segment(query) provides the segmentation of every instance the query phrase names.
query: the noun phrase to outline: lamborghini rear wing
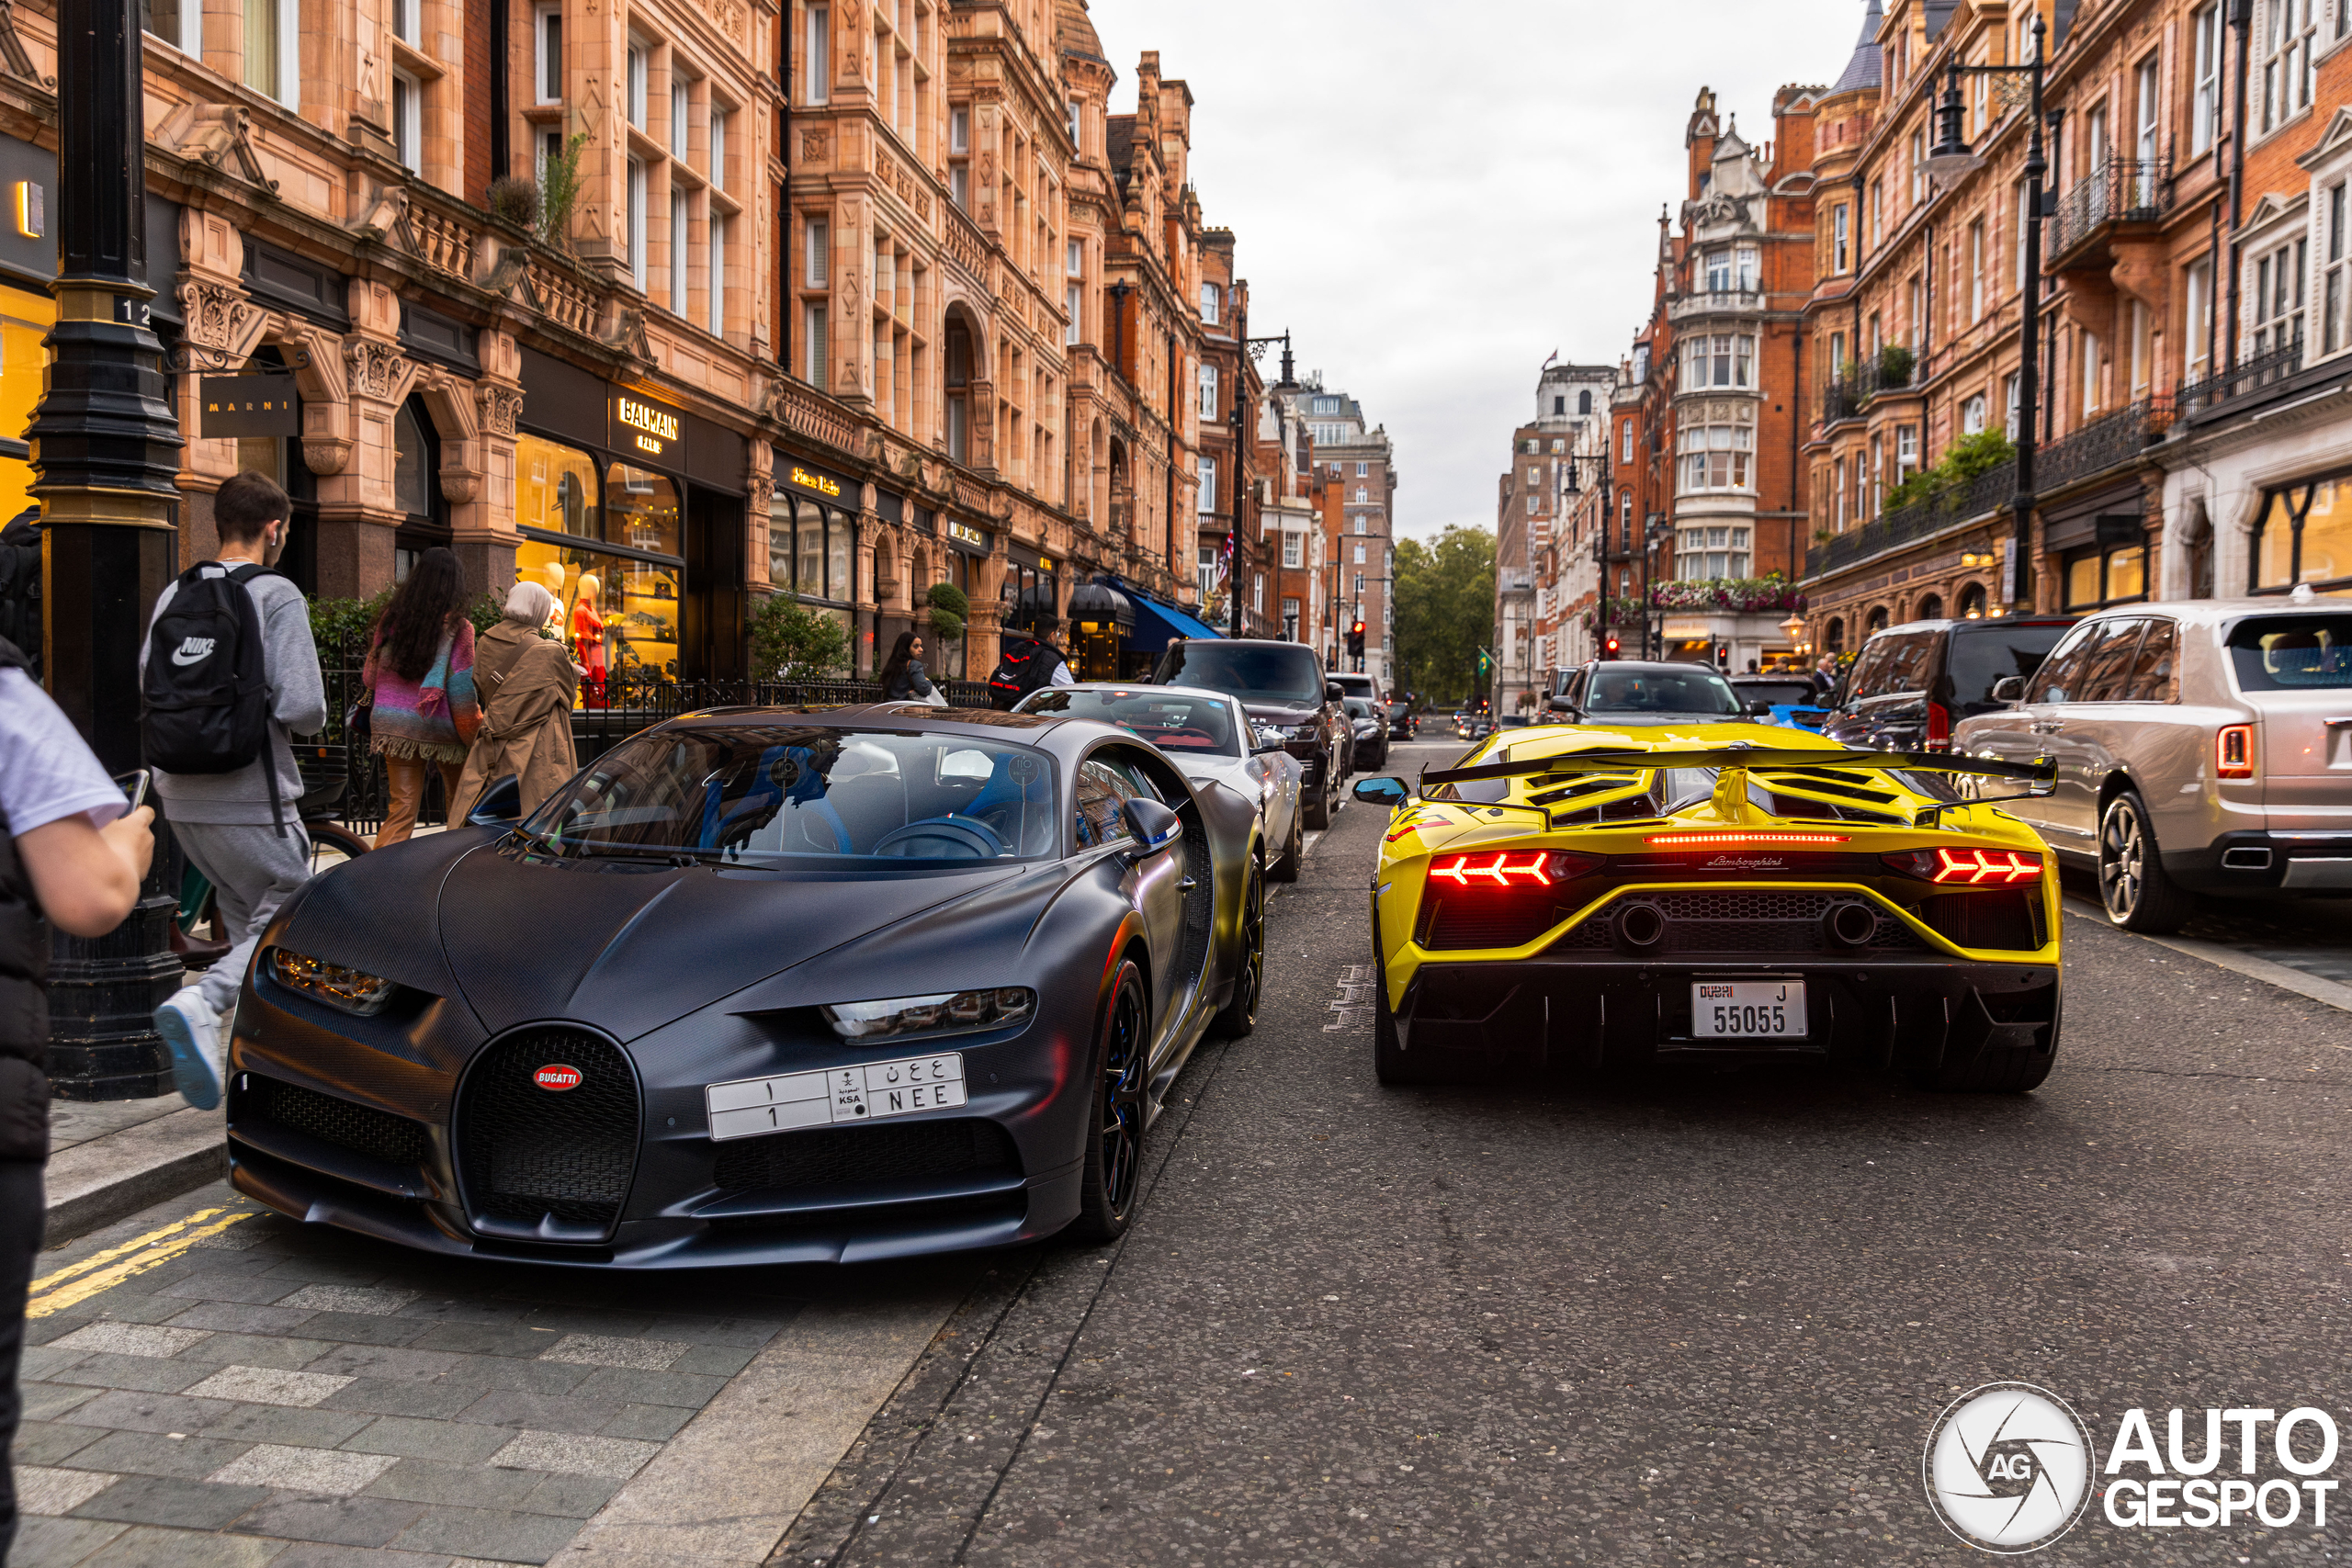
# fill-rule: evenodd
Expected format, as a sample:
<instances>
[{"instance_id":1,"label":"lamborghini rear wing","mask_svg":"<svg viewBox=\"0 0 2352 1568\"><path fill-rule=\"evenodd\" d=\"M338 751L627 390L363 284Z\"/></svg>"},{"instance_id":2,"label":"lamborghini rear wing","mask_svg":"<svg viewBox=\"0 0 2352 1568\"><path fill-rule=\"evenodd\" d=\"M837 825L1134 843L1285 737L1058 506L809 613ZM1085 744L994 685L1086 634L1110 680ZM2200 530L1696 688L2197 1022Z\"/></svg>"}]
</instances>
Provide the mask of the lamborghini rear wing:
<instances>
[{"instance_id":1,"label":"lamborghini rear wing","mask_svg":"<svg viewBox=\"0 0 2352 1568\"><path fill-rule=\"evenodd\" d=\"M1422 787L1490 780L1545 776L1566 778L1586 774L1669 769L1719 769L1797 773L1855 771L1934 773L2016 780L2041 787L2028 793L2041 794L2054 787L2057 776L2055 761L2045 758L2026 764L1945 752L1902 752L1736 746L1714 749L1622 750L1606 748L1421 773Z\"/></svg>"}]
</instances>

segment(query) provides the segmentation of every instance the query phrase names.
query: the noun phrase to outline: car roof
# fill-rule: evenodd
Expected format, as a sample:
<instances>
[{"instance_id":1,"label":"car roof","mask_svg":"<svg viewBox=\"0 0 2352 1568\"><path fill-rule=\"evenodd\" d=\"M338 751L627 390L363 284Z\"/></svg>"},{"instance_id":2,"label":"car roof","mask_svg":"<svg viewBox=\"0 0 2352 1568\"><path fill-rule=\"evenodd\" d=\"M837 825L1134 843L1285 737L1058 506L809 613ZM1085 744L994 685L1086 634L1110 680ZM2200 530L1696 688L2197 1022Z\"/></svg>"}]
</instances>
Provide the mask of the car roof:
<instances>
[{"instance_id":1,"label":"car roof","mask_svg":"<svg viewBox=\"0 0 2352 1568\"><path fill-rule=\"evenodd\" d=\"M1103 691L1133 694L1137 695L1169 694L1238 704L1243 700L1234 694L1205 688L1182 685L1158 684L1147 681L1126 682L1109 682L1089 681L1074 682L1067 686L1047 686L1024 695L1021 700L1023 704L1036 696L1057 691ZM1064 718L1069 716L1038 716Z\"/></svg>"},{"instance_id":2,"label":"car roof","mask_svg":"<svg viewBox=\"0 0 2352 1568\"><path fill-rule=\"evenodd\" d=\"M1970 634L1996 631L2008 626L2069 626L2085 617L2061 613L2030 615L1917 620L1892 626L1871 634L1864 642L1893 634L1939 630Z\"/></svg>"},{"instance_id":3,"label":"car roof","mask_svg":"<svg viewBox=\"0 0 2352 1568\"><path fill-rule=\"evenodd\" d=\"M2322 595L2301 603L2283 594L2222 600L2173 601L2121 604L2086 614L2081 619L2109 619L2158 615L2189 625L2219 626L2252 615L2343 615L2352 612L2352 598Z\"/></svg>"},{"instance_id":4,"label":"car roof","mask_svg":"<svg viewBox=\"0 0 2352 1568\"><path fill-rule=\"evenodd\" d=\"M1589 667L1662 672L1683 672L1697 671L1719 675L1723 673L1704 663L1661 660L1592 660Z\"/></svg>"},{"instance_id":5,"label":"car roof","mask_svg":"<svg viewBox=\"0 0 2352 1568\"><path fill-rule=\"evenodd\" d=\"M785 725L847 728L914 728L980 739L994 738L1018 744L1041 744L1055 730L1069 726L1089 727L1117 735L1128 733L1114 726L1082 717L1004 712L991 709L937 708L916 701L845 705L817 705L775 706L742 705L696 710L683 714L656 728L670 729L723 728L752 725Z\"/></svg>"}]
</instances>

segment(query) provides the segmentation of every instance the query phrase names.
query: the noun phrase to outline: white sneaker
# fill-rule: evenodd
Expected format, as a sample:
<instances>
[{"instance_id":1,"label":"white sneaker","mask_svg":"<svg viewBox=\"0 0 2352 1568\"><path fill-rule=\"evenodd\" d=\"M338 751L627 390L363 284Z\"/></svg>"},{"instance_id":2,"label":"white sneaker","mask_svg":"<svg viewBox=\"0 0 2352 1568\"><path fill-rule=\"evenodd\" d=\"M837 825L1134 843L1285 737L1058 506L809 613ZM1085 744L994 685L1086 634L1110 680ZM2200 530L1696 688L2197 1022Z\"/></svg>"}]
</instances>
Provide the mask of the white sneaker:
<instances>
[{"instance_id":1,"label":"white sneaker","mask_svg":"<svg viewBox=\"0 0 2352 1568\"><path fill-rule=\"evenodd\" d=\"M175 1086L191 1107L211 1111L220 1103L225 1055L223 1024L227 1021L205 1000L197 987L182 988L153 1011L153 1024L171 1055Z\"/></svg>"}]
</instances>

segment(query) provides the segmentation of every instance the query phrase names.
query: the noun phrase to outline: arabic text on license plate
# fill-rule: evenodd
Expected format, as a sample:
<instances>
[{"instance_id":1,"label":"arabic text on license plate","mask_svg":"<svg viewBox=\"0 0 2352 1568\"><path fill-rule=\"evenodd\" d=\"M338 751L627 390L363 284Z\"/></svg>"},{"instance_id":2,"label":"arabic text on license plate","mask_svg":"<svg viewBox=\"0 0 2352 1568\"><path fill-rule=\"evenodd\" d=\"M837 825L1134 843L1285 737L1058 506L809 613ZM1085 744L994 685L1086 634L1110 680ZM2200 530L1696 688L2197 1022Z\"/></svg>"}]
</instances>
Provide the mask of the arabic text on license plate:
<instances>
[{"instance_id":1,"label":"arabic text on license plate","mask_svg":"<svg viewBox=\"0 0 2352 1568\"><path fill-rule=\"evenodd\" d=\"M1803 1037L1808 1033L1804 982L1801 981L1769 981L1761 982L1697 982L1692 985L1692 1037L1697 1038L1750 1038Z\"/></svg>"},{"instance_id":2,"label":"arabic text on license plate","mask_svg":"<svg viewBox=\"0 0 2352 1568\"><path fill-rule=\"evenodd\" d=\"M965 1105L966 1092L962 1057L957 1052L711 1085L706 1090L710 1139L717 1141L806 1127L857 1122Z\"/></svg>"}]
</instances>

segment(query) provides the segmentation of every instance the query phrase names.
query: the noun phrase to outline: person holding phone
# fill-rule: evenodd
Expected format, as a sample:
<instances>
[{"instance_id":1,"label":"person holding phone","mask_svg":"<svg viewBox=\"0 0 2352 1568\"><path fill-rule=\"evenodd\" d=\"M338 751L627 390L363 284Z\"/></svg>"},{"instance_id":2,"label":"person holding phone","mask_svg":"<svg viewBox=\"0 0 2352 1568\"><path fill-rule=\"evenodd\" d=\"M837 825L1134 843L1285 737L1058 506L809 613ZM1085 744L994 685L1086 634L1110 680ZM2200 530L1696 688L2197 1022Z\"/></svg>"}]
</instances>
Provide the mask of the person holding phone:
<instances>
[{"instance_id":1,"label":"person holding phone","mask_svg":"<svg viewBox=\"0 0 2352 1568\"><path fill-rule=\"evenodd\" d=\"M119 925L135 905L153 852L153 807L130 802L59 708L30 676L28 658L14 644L0 638L0 1457L13 1440L22 1410L17 1383L27 1290L46 1223L42 1172L49 1148L48 1016L45 990L50 926L85 939L103 936ZM6 1561L17 1515L12 1478L0 1461L0 1562ZM131 786L144 792L144 776L131 775Z\"/></svg>"}]
</instances>

